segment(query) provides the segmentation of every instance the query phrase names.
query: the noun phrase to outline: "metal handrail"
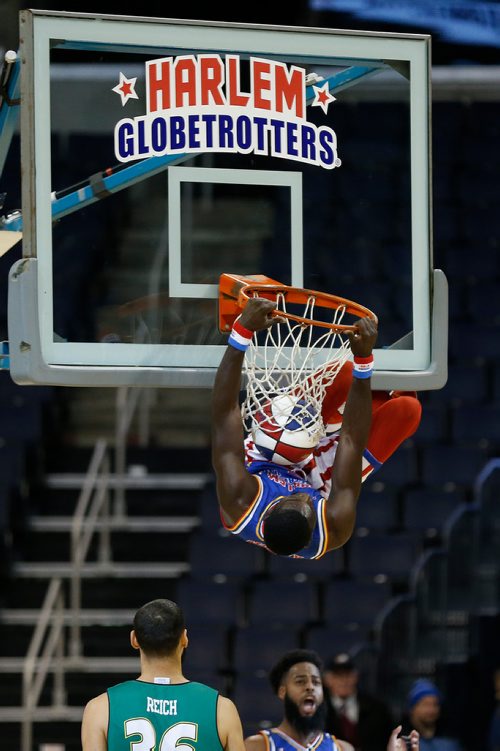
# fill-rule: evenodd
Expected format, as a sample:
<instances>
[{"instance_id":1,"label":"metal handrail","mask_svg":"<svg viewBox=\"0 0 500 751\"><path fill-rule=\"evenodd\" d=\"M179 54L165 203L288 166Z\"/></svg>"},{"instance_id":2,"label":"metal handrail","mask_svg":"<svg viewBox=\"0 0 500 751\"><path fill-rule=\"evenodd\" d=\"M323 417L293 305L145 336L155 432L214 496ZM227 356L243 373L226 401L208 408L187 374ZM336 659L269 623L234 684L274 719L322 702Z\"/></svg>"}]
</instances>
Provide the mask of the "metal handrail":
<instances>
[{"instance_id":1,"label":"metal handrail","mask_svg":"<svg viewBox=\"0 0 500 751\"><path fill-rule=\"evenodd\" d=\"M480 503L483 489L486 482L493 472L500 468L500 458L491 458L485 465L476 478L474 484L474 501L479 504Z\"/></svg>"},{"instance_id":2,"label":"metal handrail","mask_svg":"<svg viewBox=\"0 0 500 751\"><path fill-rule=\"evenodd\" d=\"M53 578L49 584L39 618L24 661L22 690L23 702L23 716L21 745L22 751L31 751L32 745L33 719L34 710L37 704L50 667L54 665L53 707L63 710L65 703L64 672L63 664L64 646L64 602L62 588L62 582L60 578Z\"/></svg>"},{"instance_id":3,"label":"metal handrail","mask_svg":"<svg viewBox=\"0 0 500 751\"><path fill-rule=\"evenodd\" d=\"M81 608L81 587L82 569L100 516L103 520L99 533L98 559L104 569L111 561L110 524L109 485L109 460L107 452L107 445L105 439L99 439L96 443L86 476L84 480L72 522L71 533L71 559L72 565L71 588L71 612L70 653L73 658L80 658L82 654L81 629L79 615Z\"/></svg>"},{"instance_id":4,"label":"metal handrail","mask_svg":"<svg viewBox=\"0 0 500 751\"><path fill-rule=\"evenodd\" d=\"M115 449L115 473L120 476L125 476L126 463L127 436L136 410L139 409L138 427L139 431L139 443L142 447L148 444L150 428L150 411L156 395L156 390L151 388L122 386L117 388L116 401ZM160 286L162 275L161 270L168 253L168 217L162 227L161 234L148 280L148 296L153 298L159 295ZM153 322L149 329L142 320L140 332L135 339L141 342L154 340L155 332L159 340L160 323L157 310L153 309ZM115 490L114 514L118 517L124 517L126 513L125 492L125 486L118 485Z\"/></svg>"},{"instance_id":5,"label":"metal handrail","mask_svg":"<svg viewBox=\"0 0 500 751\"><path fill-rule=\"evenodd\" d=\"M148 445L150 429L150 412L155 399L156 390L150 388L122 386L117 389L116 404L115 447L115 474L117 478L124 478L126 470L127 437L135 412L139 410L138 422L139 436L139 445L144 446ZM119 518L124 518L126 514L125 485L118 480L115 486L114 501L114 517Z\"/></svg>"}]
</instances>

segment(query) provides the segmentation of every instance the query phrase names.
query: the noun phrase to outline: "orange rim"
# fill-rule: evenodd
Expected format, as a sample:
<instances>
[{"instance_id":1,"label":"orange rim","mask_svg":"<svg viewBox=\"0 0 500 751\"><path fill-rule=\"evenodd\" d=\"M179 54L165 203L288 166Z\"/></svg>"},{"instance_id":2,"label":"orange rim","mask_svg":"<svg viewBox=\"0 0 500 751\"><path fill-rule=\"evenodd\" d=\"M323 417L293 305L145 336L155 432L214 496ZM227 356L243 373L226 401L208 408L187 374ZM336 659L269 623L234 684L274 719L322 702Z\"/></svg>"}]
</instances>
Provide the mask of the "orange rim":
<instances>
[{"instance_id":1,"label":"orange rim","mask_svg":"<svg viewBox=\"0 0 500 751\"><path fill-rule=\"evenodd\" d=\"M242 310L252 297L257 296L276 301L277 294L283 294L287 302L305 304L312 296L319 307L336 310L343 307L347 312L360 318L371 318L378 323L378 319L373 311L360 304L342 297L318 291L278 284L253 283L255 284L244 284L238 292L238 305ZM305 325L313 325L333 330L339 332L352 332L356 330L355 324L337 324L304 317L279 310L275 310L272 315L277 315Z\"/></svg>"}]
</instances>

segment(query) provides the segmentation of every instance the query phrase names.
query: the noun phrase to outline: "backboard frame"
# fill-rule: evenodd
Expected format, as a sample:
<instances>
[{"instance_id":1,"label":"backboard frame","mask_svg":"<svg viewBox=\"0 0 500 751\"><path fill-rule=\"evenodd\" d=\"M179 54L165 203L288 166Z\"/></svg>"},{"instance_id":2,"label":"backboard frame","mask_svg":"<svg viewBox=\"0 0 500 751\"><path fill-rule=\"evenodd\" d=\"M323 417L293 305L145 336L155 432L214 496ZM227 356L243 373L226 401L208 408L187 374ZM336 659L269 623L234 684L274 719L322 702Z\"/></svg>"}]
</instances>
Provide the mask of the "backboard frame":
<instances>
[{"instance_id":1,"label":"backboard frame","mask_svg":"<svg viewBox=\"0 0 500 751\"><path fill-rule=\"evenodd\" d=\"M50 136L50 97L42 95L48 70L51 39L76 50L86 38L86 49L128 48L137 37L137 28L148 29L147 49L164 47L169 32L179 51L193 48L193 33L203 33L204 49L234 49L234 40L239 41L238 49L264 54L324 62L332 59L330 50L333 43L336 47L335 61L370 60L366 75L395 61L406 61L407 73L411 80L412 220L414 246L427 255L427 268L420 267L413 252L415 283L427 304L413 313L420 326L412 333L421 361L408 356L406 370L395 371L391 362L392 352L380 351L373 380L375 388L439 388L446 382L447 324L447 285L443 274L432 270L432 233L430 183L430 40L427 35L396 34L162 19L154 19L24 10L21 14L22 43L21 96L21 127L23 174L23 259L12 268L9 280L9 334L12 378L19 383L48 383L83 386L149 385L154 386L211 386L224 347L215 345L211 357L186 368L187 359L182 353L170 352L168 365L164 362L165 345L121 345L102 343L88 345L103 355L100 364L86 365L86 344L76 345L74 362L67 362L56 354L67 345L47 338L50 327L50 271L47 267L53 211L48 183L50 151L46 149ZM142 348L133 365L127 365L126 346ZM335 84L339 90L354 83L348 76ZM314 55L309 47L314 42Z\"/></svg>"}]
</instances>

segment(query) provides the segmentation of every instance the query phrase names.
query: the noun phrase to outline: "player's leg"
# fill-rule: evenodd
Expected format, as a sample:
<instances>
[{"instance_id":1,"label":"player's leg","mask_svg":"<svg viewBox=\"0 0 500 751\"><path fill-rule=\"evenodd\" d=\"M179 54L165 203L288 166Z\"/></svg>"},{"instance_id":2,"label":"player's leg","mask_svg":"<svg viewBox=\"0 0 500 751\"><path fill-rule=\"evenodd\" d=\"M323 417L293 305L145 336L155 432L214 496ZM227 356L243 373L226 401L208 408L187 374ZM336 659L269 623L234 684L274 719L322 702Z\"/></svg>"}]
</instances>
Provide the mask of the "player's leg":
<instances>
[{"instance_id":1,"label":"player's leg","mask_svg":"<svg viewBox=\"0 0 500 751\"><path fill-rule=\"evenodd\" d=\"M374 392L374 402L375 410L372 415L372 421L367 446L364 452L362 464L362 477L363 481L383 464L396 450L399 446L417 430L421 417L421 405L415 395L403 394L390 395L385 392ZM326 496L330 495L333 462L335 458L339 433L326 435L315 448L312 455L309 459L298 465L312 486Z\"/></svg>"},{"instance_id":2,"label":"player's leg","mask_svg":"<svg viewBox=\"0 0 500 751\"><path fill-rule=\"evenodd\" d=\"M364 453L363 466L363 481L386 461L404 441L414 434L420 424L422 409L418 399L414 394L398 393L390 395L383 392L374 392L374 408L368 442Z\"/></svg>"},{"instance_id":3,"label":"player's leg","mask_svg":"<svg viewBox=\"0 0 500 751\"><path fill-rule=\"evenodd\" d=\"M339 430L342 424L343 414L352 379L353 362L347 361L340 369L335 379L326 389L322 405L322 412L323 422L326 427L327 433L331 433ZM416 392L402 392L372 391L372 412L374 413L389 400L401 396L410 396L417 397Z\"/></svg>"},{"instance_id":4,"label":"player's leg","mask_svg":"<svg viewBox=\"0 0 500 751\"><path fill-rule=\"evenodd\" d=\"M343 413L352 381L353 362L348 361L343 364L334 380L326 389L322 404L322 417L327 433L337 432L341 426L343 417Z\"/></svg>"},{"instance_id":5,"label":"player's leg","mask_svg":"<svg viewBox=\"0 0 500 751\"><path fill-rule=\"evenodd\" d=\"M380 467L396 450L400 445L416 431L421 419L421 406L415 392L398 392L374 391L372 395L372 423L363 461L363 480ZM323 402L322 411L323 420L328 434L340 430L342 422L344 409L352 379L352 362L346 362L331 385L327 388ZM325 477L328 471L322 461L321 474Z\"/></svg>"},{"instance_id":6,"label":"player's leg","mask_svg":"<svg viewBox=\"0 0 500 751\"><path fill-rule=\"evenodd\" d=\"M421 405L415 392L387 391L373 391L372 396L372 422L367 447L364 452L363 465L363 481L381 466L396 450L399 446L417 430L421 419ZM332 466L336 448L335 441L327 440L338 432L342 426L343 413L351 384L353 364L348 360L340 369L334 381L327 387L322 405L322 415L327 434L314 451L313 460L303 467L315 487L324 493L330 486Z\"/></svg>"}]
</instances>

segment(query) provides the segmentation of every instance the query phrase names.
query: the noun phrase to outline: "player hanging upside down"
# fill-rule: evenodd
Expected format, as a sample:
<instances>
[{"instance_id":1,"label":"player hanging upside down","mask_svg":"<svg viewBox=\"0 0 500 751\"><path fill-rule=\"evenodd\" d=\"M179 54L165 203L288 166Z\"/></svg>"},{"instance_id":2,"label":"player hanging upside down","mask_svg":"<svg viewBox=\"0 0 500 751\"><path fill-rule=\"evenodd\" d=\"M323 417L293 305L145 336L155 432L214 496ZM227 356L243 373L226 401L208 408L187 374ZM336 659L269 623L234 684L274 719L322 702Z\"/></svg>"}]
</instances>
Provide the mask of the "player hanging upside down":
<instances>
[{"instance_id":1,"label":"player hanging upside down","mask_svg":"<svg viewBox=\"0 0 500 751\"><path fill-rule=\"evenodd\" d=\"M415 395L379 392L372 393L370 383L372 352L377 336L377 324L371 317L357 320L355 331L348 334L355 365L347 362L326 391L322 407L322 416L328 433L315 448L311 457L290 468L265 461L255 448L250 437L245 440L239 401L241 374L246 346L255 332L284 321L273 313L275 302L255 297L248 302L239 318L217 372L212 395L212 458L217 481L217 492L223 526L244 540L267 548L270 552L286 556L315 559L346 543L354 529L357 503L362 481L385 462L403 441L414 433L420 422L421 406Z\"/></svg>"}]
</instances>

